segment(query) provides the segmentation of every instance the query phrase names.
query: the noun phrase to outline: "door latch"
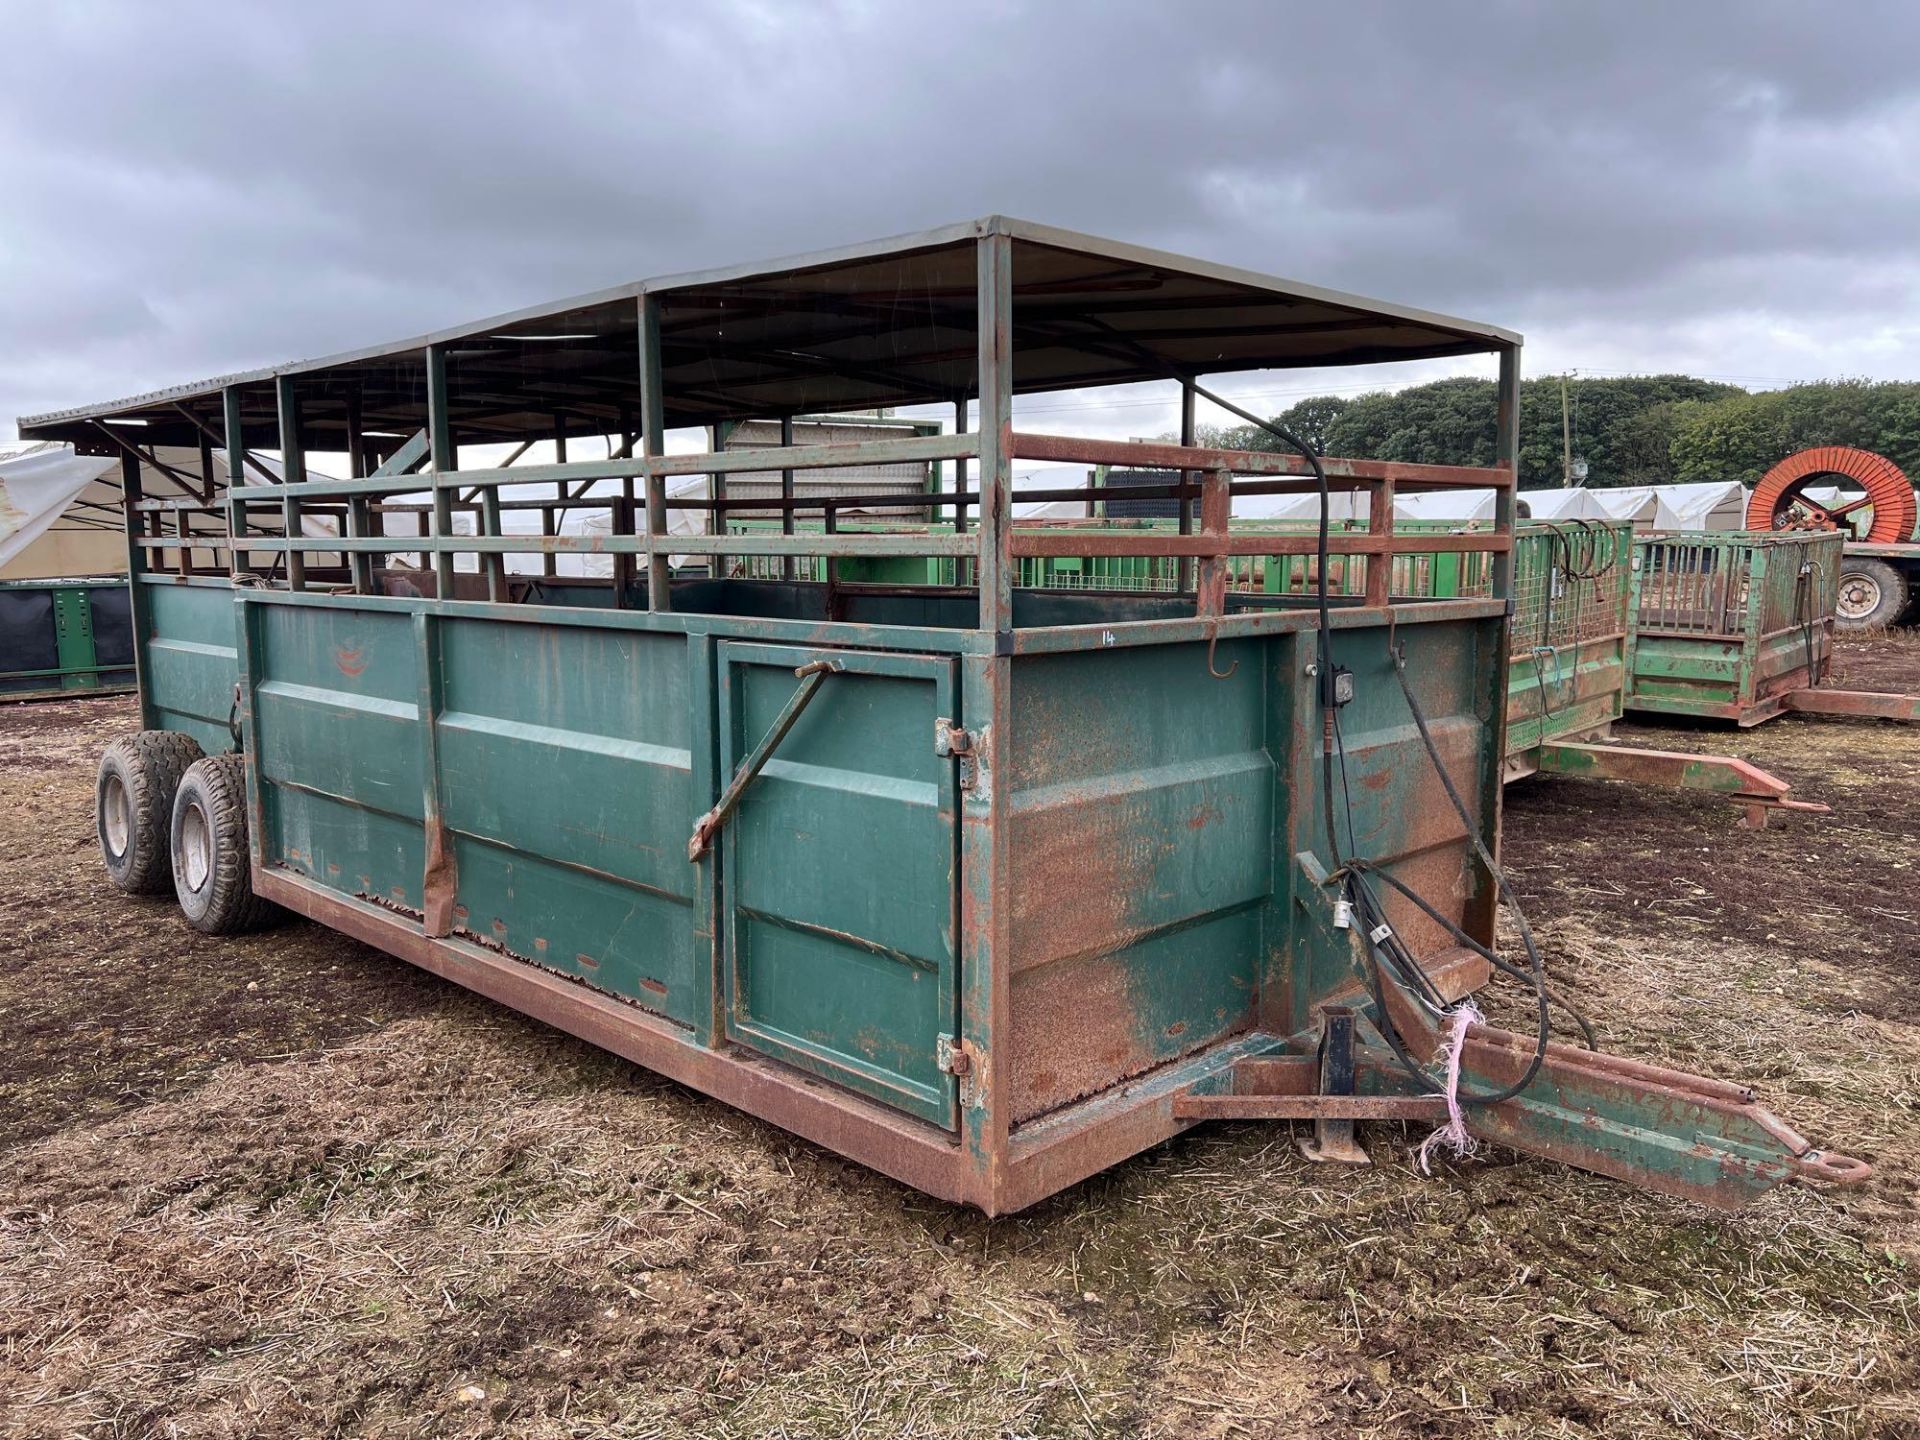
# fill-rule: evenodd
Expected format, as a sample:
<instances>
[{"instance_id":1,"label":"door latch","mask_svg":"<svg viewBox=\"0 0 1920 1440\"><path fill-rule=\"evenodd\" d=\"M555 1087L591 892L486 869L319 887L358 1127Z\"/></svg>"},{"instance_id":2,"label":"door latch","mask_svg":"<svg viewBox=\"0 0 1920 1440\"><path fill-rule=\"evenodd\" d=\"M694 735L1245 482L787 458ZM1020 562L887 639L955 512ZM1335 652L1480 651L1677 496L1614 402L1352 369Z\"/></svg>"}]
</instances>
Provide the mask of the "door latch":
<instances>
[{"instance_id":1,"label":"door latch","mask_svg":"<svg viewBox=\"0 0 1920 1440\"><path fill-rule=\"evenodd\" d=\"M976 733L955 724L945 716L935 718L934 751L941 758L956 758L959 762L958 784L961 790L969 792L984 791L985 776L982 762L984 757L978 747L979 737Z\"/></svg>"}]
</instances>

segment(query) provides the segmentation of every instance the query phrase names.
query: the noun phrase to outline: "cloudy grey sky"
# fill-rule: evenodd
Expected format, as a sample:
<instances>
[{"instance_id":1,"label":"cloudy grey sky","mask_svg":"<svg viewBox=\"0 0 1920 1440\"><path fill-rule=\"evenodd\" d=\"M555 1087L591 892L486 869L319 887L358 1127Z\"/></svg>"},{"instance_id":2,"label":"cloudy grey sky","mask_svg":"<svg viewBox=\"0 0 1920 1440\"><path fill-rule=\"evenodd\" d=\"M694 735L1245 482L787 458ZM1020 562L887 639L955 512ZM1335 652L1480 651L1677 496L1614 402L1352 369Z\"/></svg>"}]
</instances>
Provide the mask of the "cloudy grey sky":
<instances>
[{"instance_id":1,"label":"cloudy grey sky","mask_svg":"<svg viewBox=\"0 0 1920 1440\"><path fill-rule=\"evenodd\" d=\"M0 94L0 426L29 413L378 341L644 276L831 245L1000 211L1492 321L1526 333L1528 372L1686 370L1759 384L1842 375L1920 379L1920 8L1909 4L1214 3L784 3L126 4L0 0L8 63ZM1236 389L1280 409L1302 376L1243 378ZM1146 434L1166 420L1150 397L1113 423Z\"/></svg>"}]
</instances>

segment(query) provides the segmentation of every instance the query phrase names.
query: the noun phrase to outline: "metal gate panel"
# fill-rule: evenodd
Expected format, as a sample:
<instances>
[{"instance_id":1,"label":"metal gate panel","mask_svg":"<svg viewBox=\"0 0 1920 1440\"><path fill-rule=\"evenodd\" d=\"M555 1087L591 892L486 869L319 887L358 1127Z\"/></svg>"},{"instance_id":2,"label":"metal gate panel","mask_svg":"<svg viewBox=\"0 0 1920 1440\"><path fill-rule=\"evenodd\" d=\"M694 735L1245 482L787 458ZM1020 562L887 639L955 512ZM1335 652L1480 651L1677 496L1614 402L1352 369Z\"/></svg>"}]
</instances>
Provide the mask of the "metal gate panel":
<instances>
[{"instance_id":1,"label":"metal gate panel","mask_svg":"<svg viewBox=\"0 0 1920 1440\"><path fill-rule=\"evenodd\" d=\"M232 710L233 687L240 678L234 589L223 581L179 581L168 577L138 576L131 583L142 588L146 614L146 633L137 637L144 653L143 699L147 712L146 725L191 734L209 754L232 749L226 722Z\"/></svg>"},{"instance_id":2,"label":"metal gate panel","mask_svg":"<svg viewBox=\"0 0 1920 1440\"><path fill-rule=\"evenodd\" d=\"M253 728L249 738L261 792L264 859L337 890L417 912L422 906L424 787L424 739L418 703L420 667L412 617L404 614L249 602L253 617Z\"/></svg>"},{"instance_id":3,"label":"metal gate panel","mask_svg":"<svg viewBox=\"0 0 1920 1440\"><path fill-rule=\"evenodd\" d=\"M435 718L440 811L451 836L457 879L453 929L531 962L566 973L691 1027L711 1013L711 957L695 950L695 910L699 873L685 859L686 838L695 811L693 723L688 637L571 625L508 624L490 620L450 618L436 621L442 707Z\"/></svg>"},{"instance_id":4,"label":"metal gate panel","mask_svg":"<svg viewBox=\"0 0 1920 1440\"><path fill-rule=\"evenodd\" d=\"M745 793L715 843L722 863L728 1037L951 1129L955 1123L955 1084L939 1059L940 1041L957 1026L957 761L935 751L935 718L957 719L954 662L946 657L829 650L726 641L718 646L721 767L717 790L752 752L796 691L796 668L818 660L837 664Z\"/></svg>"}]
</instances>

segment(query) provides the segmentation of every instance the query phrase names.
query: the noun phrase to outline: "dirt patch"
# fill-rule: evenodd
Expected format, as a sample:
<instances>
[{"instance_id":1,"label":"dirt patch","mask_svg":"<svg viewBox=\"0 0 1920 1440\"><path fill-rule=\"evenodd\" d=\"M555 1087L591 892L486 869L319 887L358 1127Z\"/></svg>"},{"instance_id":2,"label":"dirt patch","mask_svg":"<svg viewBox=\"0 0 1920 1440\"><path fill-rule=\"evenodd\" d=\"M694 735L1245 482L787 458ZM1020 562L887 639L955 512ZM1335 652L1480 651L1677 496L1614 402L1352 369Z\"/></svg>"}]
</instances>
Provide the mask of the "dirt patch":
<instances>
[{"instance_id":1,"label":"dirt patch","mask_svg":"<svg viewBox=\"0 0 1920 1440\"><path fill-rule=\"evenodd\" d=\"M458 1001L449 990L375 952L301 922L223 943L187 928L170 900L133 900L109 889L101 871L91 808L93 774L100 750L114 737L138 727L133 701L123 698L0 708L1 846L7 855L7 884L0 891L0 1004L6 1016L7 1062L0 1069L0 1144L47 1134L192 1085L224 1064L292 1052L365 1033L392 1020Z\"/></svg>"},{"instance_id":2,"label":"dirt patch","mask_svg":"<svg viewBox=\"0 0 1920 1440\"><path fill-rule=\"evenodd\" d=\"M1920 953L1920 726L1795 715L1781 717L1750 730L1706 722L1651 725L1636 719L1615 728L1620 741L1648 748L1726 754L1751 761L1792 784L1794 797L1830 804L1831 815L1776 813L1761 833L1738 828L1739 811L1725 800L1693 793L1549 776L1510 786L1504 842L1528 913L1583 920L1601 934L1649 927L1714 946L1732 937L1777 951L1805 969L1828 1013L1858 1010L1892 1019L1920 1020L1920 989L1913 966ZM1901 634L1872 643L1846 642L1837 659L1836 684L1920 693L1920 645Z\"/></svg>"},{"instance_id":3,"label":"dirt patch","mask_svg":"<svg viewBox=\"0 0 1920 1440\"><path fill-rule=\"evenodd\" d=\"M1838 810L1749 835L1723 803L1565 780L1514 791L1508 854L1562 984L1619 1050L1745 1080L1806 1132L1880 1166L1869 1189L1778 1191L1741 1215L1724 1216L1497 1151L1421 1176L1402 1126L1364 1127L1377 1164L1363 1171L1310 1166L1283 1125L1206 1126L1007 1221L947 1207L311 925L218 943L189 933L169 907L118 898L100 879L89 817L93 757L133 712L111 704L0 711L0 755L45 762L0 765L0 842L12 859L0 917L19 940L0 960L9 1063L0 1074L0 1433L24 1436L1593 1436L1920 1435L1915 1349L1920 1066L1911 966L1911 798L1868 818L1867 803L1917 782L1913 732L1790 719L1748 734L1644 732L1649 743L1735 744Z\"/></svg>"}]
</instances>

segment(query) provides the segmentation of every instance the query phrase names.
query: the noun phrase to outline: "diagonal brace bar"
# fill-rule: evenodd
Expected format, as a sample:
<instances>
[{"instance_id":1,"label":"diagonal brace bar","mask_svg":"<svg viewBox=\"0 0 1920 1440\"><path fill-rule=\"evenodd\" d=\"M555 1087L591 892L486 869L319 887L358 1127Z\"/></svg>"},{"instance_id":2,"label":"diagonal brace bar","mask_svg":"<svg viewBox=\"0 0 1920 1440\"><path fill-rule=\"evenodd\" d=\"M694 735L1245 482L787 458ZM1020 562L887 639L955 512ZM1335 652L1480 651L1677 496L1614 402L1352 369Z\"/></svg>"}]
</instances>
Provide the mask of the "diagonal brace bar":
<instances>
[{"instance_id":1,"label":"diagonal brace bar","mask_svg":"<svg viewBox=\"0 0 1920 1440\"><path fill-rule=\"evenodd\" d=\"M795 672L801 682L755 749L739 768L717 804L699 819L694 828L688 846L688 861L697 863L708 850L714 837L738 805L743 795L808 706L826 677L845 668L841 661L819 660L798 667Z\"/></svg>"}]
</instances>

